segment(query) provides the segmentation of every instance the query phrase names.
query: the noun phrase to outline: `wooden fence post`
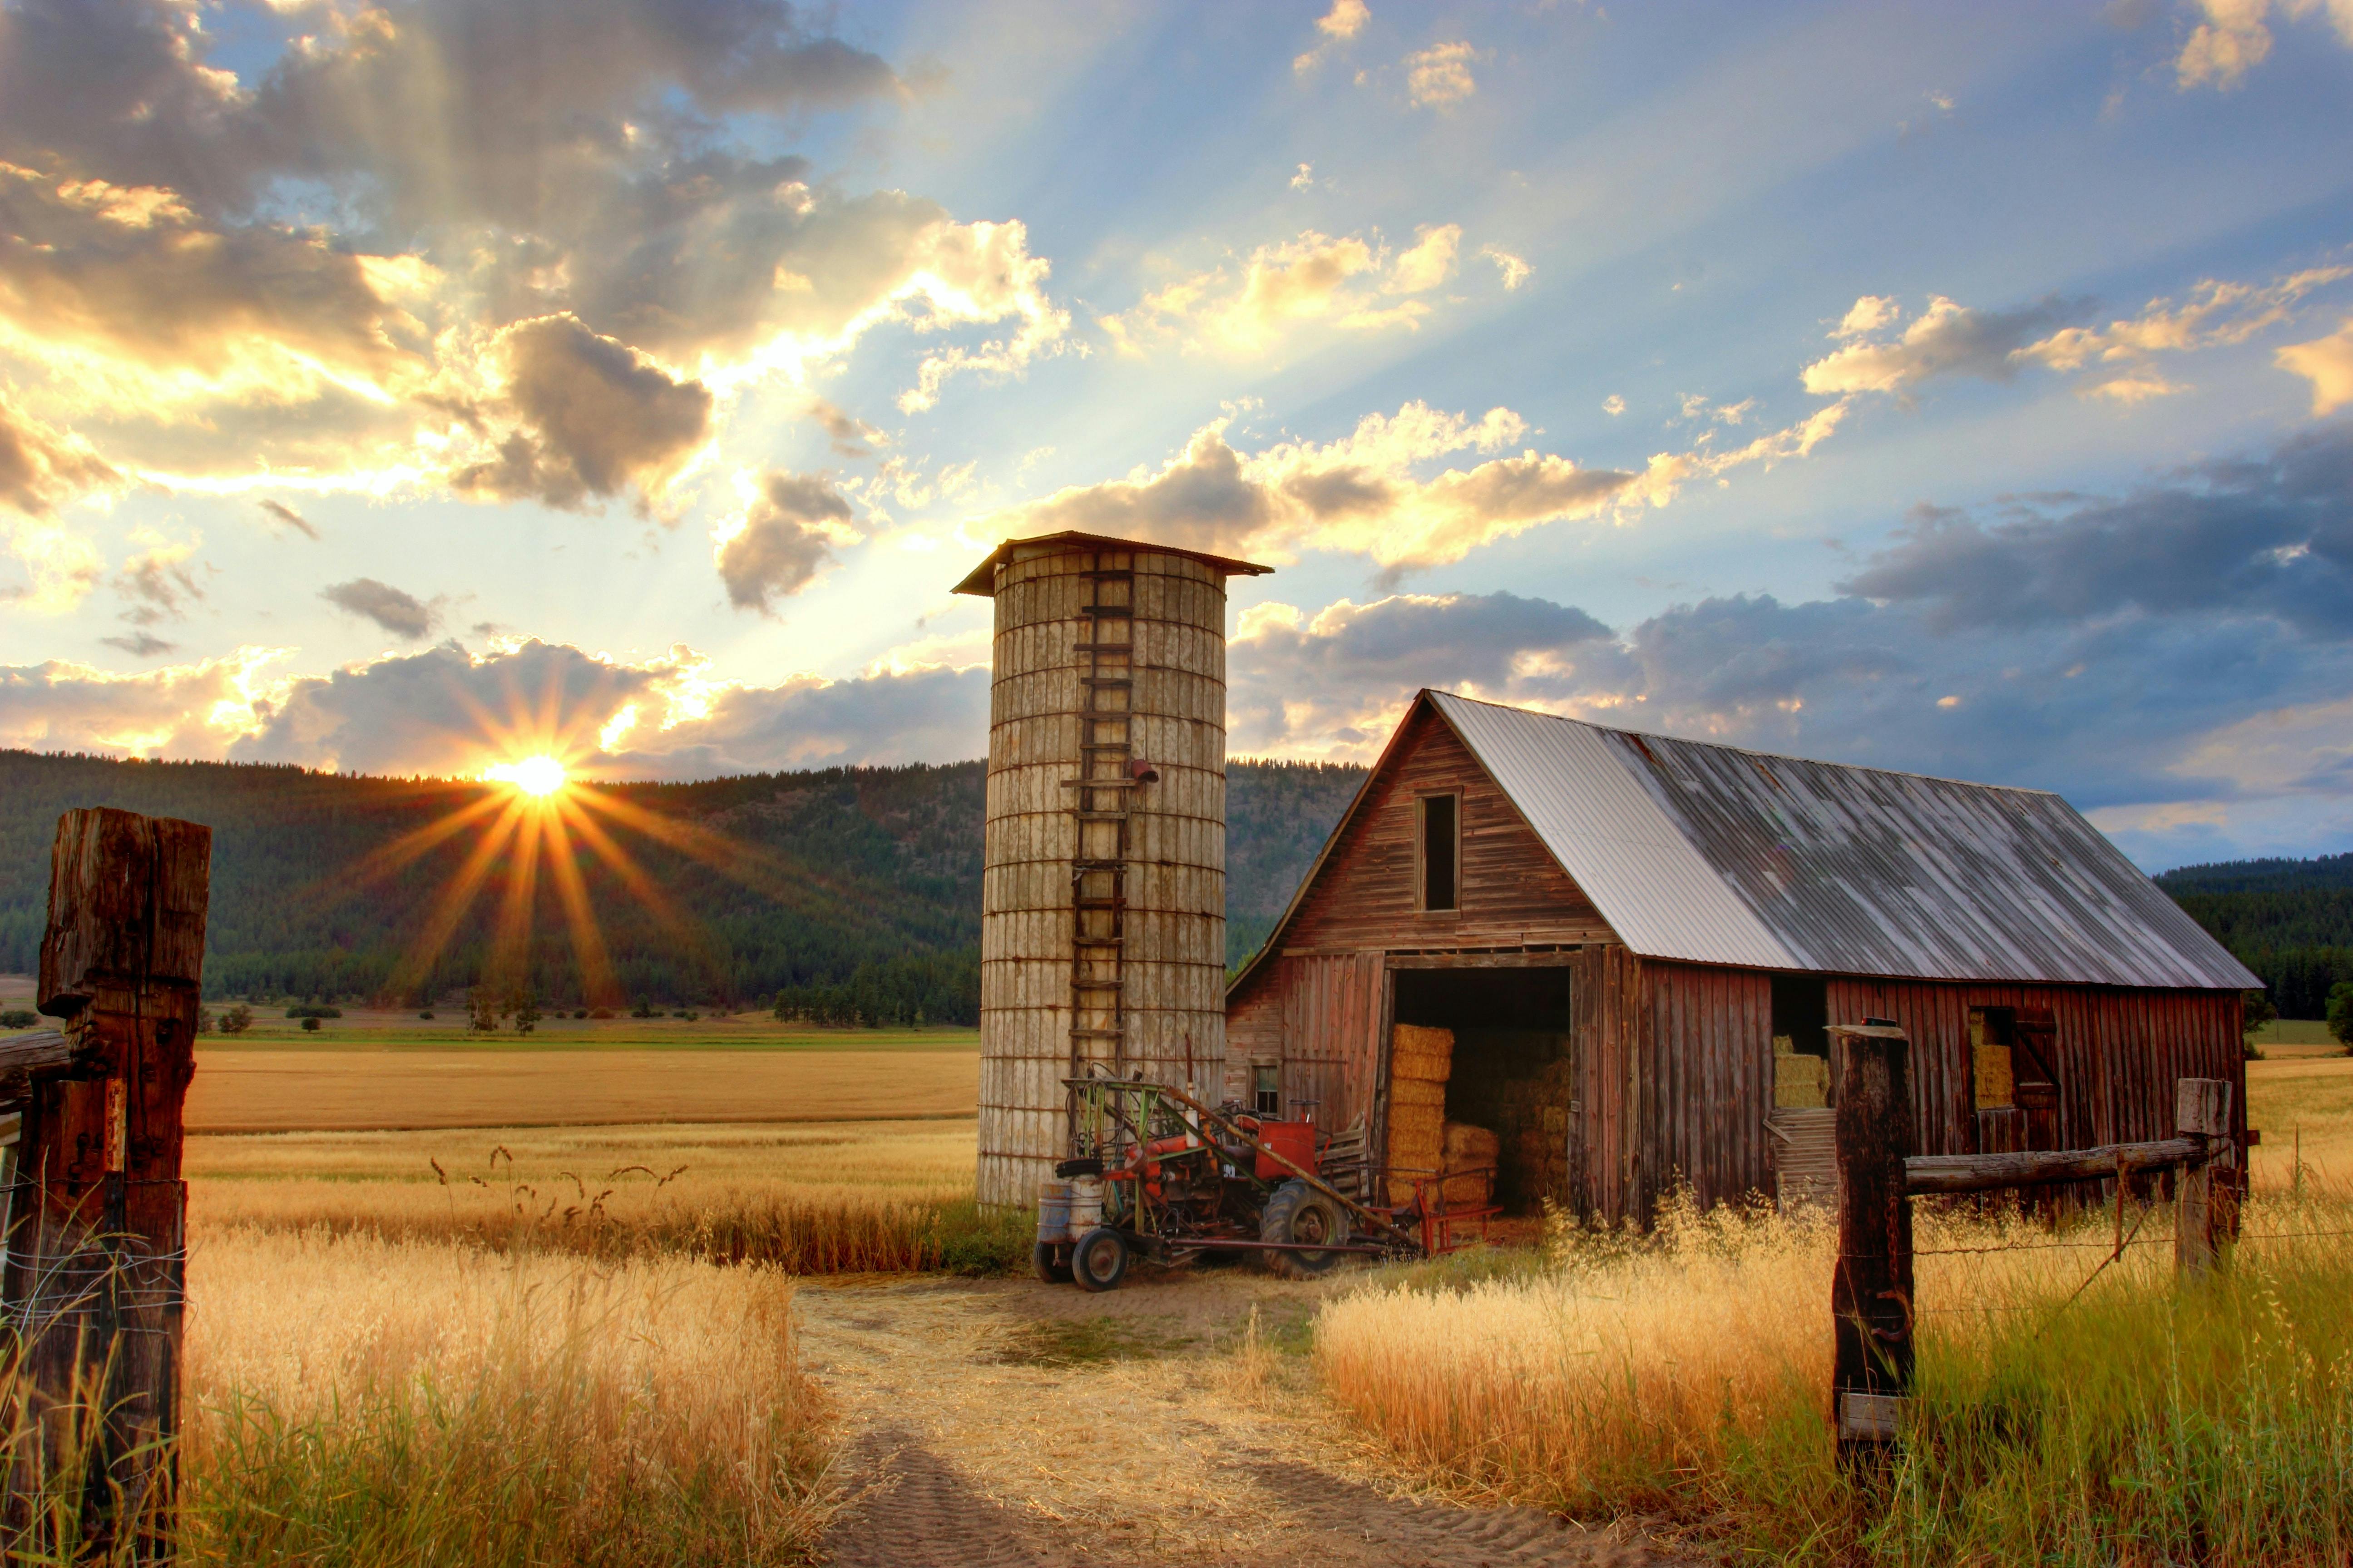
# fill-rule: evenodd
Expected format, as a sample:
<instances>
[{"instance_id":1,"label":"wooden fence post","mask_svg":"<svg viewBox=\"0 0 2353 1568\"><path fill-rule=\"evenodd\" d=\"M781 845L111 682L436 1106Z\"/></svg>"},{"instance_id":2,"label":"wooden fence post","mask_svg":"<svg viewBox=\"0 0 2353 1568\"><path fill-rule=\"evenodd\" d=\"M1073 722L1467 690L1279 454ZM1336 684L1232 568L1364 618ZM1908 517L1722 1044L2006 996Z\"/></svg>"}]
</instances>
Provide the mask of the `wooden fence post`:
<instances>
[{"instance_id":1,"label":"wooden fence post","mask_svg":"<svg viewBox=\"0 0 2353 1568\"><path fill-rule=\"evenodd\" d=\"M1839 1044L1836 1137L1840 1208L1840 1249L1832 1292L1835 1340L1832 1409L1841 1457L1848 1461L1883 1452L1898 1435L1901 1401L1910 1386L1914 1366L1912 1327L1913 1268L1911 1219L1904 1161L1915 1149L1914 1113L1908 1084L1906 1036L1898 1026L1831 1025Z\"/></svg>"},{"instance_id":2,"label":"wooden fence post","mask_svg":"<svg viewBox=\"0 0 2353 1568\"><path fill-rule=\"evenodd\" d=\"M23 1111L0 1291L17 1360L16 1387L41 1436L18 1453L5 1481L9 1529L18 1533L42 1510L51 1530L73 1522L90 1548L124 1550L143 1563L169 1557L177 1476L178 1396L185 1286L185 1186L181 1178L184 1099L192 1077L208 891L210 829L199 825L97 807L67 812L58 822L37 1002L43 1012L65 1020L66 1067L0 1082L0 1097Z\"/></svg>"},{"instance_id":3,"label":"wooden fence post","mask_svg":"<svg viewBox=\"0 0 2353 1568\"><path fill-rule=\"evenodd\" d=\"M2213 1174L2216 1166L2232 1163L2232 1086L2228 1081L2183 1079L2177 1083L2177 1131L2205 1141L2206 1155L2182 1166L2176 1205L2176 1261L2178 1273L2194 1277L2211 1269L2216 1258L2215 1233L2220 1215L2215 1199Z\"/></svg>"}]
</instances>

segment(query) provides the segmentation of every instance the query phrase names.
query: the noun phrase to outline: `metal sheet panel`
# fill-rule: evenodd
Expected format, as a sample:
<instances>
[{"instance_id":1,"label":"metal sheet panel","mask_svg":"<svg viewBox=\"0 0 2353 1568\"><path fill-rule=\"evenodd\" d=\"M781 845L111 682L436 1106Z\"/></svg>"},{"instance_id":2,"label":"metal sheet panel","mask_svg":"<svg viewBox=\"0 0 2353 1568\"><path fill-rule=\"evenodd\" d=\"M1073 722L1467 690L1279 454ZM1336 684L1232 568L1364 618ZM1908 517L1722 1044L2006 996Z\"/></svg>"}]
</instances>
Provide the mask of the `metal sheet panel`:
<instances>
[{"instance_id":1,"label":"metal sheet panel","mask_svg":"<svg viewBox=\"0 0 2353 1568\"><path fill-rule=\"evenodd\" d=\"M1647 956L1724 964L1933 979L2239 989L2261 984L2065 801L2053 794L1759 754L1736 748L1634 733L1432 693L1439 708L1630 947Z\"/></svg>"}]
</instances>

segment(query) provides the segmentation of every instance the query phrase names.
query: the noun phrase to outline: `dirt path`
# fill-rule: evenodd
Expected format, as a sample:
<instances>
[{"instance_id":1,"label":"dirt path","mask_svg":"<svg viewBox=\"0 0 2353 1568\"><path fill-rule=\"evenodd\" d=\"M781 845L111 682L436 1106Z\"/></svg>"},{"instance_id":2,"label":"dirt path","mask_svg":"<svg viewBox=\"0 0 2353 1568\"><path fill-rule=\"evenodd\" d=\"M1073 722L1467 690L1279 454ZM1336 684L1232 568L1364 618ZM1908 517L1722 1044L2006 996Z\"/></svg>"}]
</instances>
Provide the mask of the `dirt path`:
<instances>
[{"instance_id":1,"label":"dirt path","mask_svg":"<svg viewBox=\"0 0 2353 1568\"><path fill-rule=\"evenodd\" d=\"M849 1437L842 1479L852 1497L826 1543L838 1568L1268 1563L1430 1568L1557 1564L1591 1568L1659 1568L1670 1560L1639 1542L1577 1529L1535 1510L1470 1510L1394 1496L1284 1376L1235 1349L1254 1305L1268 1341L1298 1342L1320 1290L1246 1272L1147 1278L1109 1296L1007 1280L804 1285L797 1299L805 1353L842 1405Z\"/></svg>"}]
</instances>

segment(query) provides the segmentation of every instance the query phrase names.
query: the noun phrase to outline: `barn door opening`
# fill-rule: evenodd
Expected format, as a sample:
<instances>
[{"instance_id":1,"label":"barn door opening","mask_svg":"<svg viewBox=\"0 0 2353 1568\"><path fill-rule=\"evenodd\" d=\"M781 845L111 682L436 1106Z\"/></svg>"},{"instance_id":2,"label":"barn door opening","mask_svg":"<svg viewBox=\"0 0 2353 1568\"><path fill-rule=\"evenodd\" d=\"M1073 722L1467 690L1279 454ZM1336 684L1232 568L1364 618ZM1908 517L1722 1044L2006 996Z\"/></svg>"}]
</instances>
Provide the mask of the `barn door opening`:
<instances>
[{"instance_id":1,"label":"barn door opening","mask_svg":"<svg viewBox=\"0 0 2353 1568\"><path fill-rule=\"evenodd\" d=\"M1492 1164L1496 1173L1496 1197L1510 1213L1535 1212L1546 1198L1573 1208L1576 1072L1568 968L1395 968L1394 1028L1386 1100L1388 1109L1388 1163L1392 1169L1439 1170Z\"/></svg>"}]
</instances>

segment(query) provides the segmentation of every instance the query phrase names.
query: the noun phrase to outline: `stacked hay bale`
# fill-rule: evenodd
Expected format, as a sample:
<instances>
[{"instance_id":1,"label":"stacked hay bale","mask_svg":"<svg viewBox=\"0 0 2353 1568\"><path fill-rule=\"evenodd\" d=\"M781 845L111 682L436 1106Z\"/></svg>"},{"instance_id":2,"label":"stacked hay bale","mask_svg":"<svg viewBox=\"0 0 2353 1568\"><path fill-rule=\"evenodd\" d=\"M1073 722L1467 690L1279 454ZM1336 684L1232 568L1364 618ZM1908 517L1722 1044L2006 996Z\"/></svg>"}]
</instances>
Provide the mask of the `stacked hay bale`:
<instances>
[{"instance_id":1,"label":"stacked hay bale","mask_svg":"<svg viewBox=\"0 0 2353 1568\"><path fill-rule=\"evenodd\" d=\"M1501 1138L1494 1131L1470 1123L1449 1121L1443 1124L1441 1196L1449 1211L1484 1207L1490 1201L1501 1152Z\"/></svg>"},{"instance_id":2,"label":"stacked hay bale","mask_svg":"<svg viewBox=\"0 0 2353 1568\"><path fill-rule=\"evenodd\" d=\"M1568 1154L1570 1113L1567 1108L1578 1092L1575 1061L1563 1044L1541 1072L1533 1079L1517 1080L1499 1109L1499 1130L1511 1156L1499 1178L1500 1191L1507 1202L1530 1207L1547 1198L1566 1207L1575 1206Z\"/></svg>"},{"instance_id":3,"label":"stacked hay bale","mask_svg":"<svg viewBox=\"0 0 2353 1568\"><path fill-rule=\"evenodd\" d=\"M1388 1163L1394 1173L1389 1178L1389 1203L1401 1205L1413 1198L1412 1177L1439 1173L1444 1169L1446 1084L1451 1076L1454 1037L1451 1029L1398 1024L1392 1035Z\"/></svg>"}]
</instances>

